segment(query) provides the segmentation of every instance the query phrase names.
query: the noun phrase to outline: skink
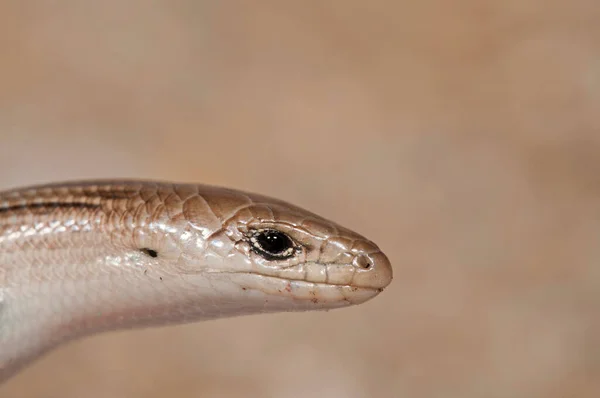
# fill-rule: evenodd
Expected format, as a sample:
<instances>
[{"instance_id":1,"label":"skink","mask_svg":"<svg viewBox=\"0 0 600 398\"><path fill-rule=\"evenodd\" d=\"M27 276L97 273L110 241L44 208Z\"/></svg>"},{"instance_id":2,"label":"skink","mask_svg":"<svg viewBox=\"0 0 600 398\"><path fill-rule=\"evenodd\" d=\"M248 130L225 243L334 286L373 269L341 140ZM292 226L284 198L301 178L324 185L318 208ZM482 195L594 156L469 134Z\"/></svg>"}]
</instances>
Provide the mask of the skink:
<instances>
[{"instance_id":1,"label":"skink","mask_svg":"<svg viewBox=\"0 0 600 398\"><path fill-rule=\"evenodd\" d=\"M33 186L0 193L0 381L4 381L58 345L92 334L120 329L166 325L251 314L330 309L363 303L379 294L392 281L392 269L389 260L375 244L361 235L287 202L256 194L207 185L128 180L119 181L99 180Z\"/></svg>"}]
</instances>

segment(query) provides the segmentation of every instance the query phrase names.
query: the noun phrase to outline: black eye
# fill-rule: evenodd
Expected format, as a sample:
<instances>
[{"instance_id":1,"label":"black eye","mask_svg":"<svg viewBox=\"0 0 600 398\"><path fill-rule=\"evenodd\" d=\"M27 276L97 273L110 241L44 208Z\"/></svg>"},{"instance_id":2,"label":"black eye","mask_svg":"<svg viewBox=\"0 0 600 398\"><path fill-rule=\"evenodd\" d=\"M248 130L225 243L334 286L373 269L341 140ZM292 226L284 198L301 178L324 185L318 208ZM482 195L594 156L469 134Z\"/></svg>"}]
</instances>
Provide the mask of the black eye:
<instances>
[{"instance_id":1,"label":"black eye","mask_svg":"<svg viewBox=\"0 0 600 398\"><path fill-rule=\"evenodd\" d=\"M295 252L295 246L293 241L288 235L276 230L257 230L250 236L250 240L253 250L268 260L285 259L292 257Z\"/></svg>"}]
</instances>

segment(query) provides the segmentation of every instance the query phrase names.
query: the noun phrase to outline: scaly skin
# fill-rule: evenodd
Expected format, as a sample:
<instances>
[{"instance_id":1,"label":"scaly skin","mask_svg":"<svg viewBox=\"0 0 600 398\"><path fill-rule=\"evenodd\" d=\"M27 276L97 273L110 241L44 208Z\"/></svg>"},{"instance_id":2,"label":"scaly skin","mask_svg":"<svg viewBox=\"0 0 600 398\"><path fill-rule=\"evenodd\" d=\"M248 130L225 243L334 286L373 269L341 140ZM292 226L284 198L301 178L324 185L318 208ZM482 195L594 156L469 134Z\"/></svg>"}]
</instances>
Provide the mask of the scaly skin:
<instances>
[{"instance_id":1,"label":"scaly skin","mask_svg":"<svg viewBox=\"0 0 600 398\"><path fill-rule=\"evenodd\" d=\"M0 381L5 380L56 346L80 337L111 330L174 324L250 314L331 309L362 303L378 295L392 281L392 269L388 260L376 245L362 236L303 209L279 200L220 187L143 181L89 181L39 186L0 193ZM267 259L253 248L252 233L263 229L276 230L288 235L297 245L294 256L287 259Z\"/></svg>"}]
</instances>

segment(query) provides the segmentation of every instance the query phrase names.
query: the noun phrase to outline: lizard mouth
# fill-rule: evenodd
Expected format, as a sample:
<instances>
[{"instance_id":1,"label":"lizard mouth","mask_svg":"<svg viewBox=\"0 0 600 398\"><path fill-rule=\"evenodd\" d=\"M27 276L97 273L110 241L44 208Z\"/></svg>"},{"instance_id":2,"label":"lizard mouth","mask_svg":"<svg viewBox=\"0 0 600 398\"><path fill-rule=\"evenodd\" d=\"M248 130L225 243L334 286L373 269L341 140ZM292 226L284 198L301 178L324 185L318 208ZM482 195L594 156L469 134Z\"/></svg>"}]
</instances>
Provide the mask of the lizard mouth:
<instances>
[{"instance_id":1,"label":"lizard mouth","mask_svg":"<svg viewBox=\"0 0 600 398\"><path fill-rule=\"evenodd\" d=\"M271 280L282 281L286 283L291 283L301 285L304 287L310 286L319 287L335 287L354 290L366 290L375 291L379 293L383 291L386 287L378 287L362 285L358 285L317 281L312 281L304 279L298 279L273 275L270 275L257 272L241 271L210 271L207 273L216 274L240 275L267 280Z\"/></svg>"},{"instance_id":2,"label":"lizard mouth","mask_svg":"<svg viewBox=\"0 0 600 398\"><path fill-rule=\"evenodd\" d=\"M362 303L376 296L384 290L383 288L378 288L363 286L357 286L346 284L337 284L321 282L313 282L265 275L249 272L234 272L237 276L235 282L244 290L248 289L262 292L262 293L273 296L288 297L294 300L303 301L310 301L316 304L332 304L337 303L343 305L350 305Z\"/></svg>"}]
</instances>

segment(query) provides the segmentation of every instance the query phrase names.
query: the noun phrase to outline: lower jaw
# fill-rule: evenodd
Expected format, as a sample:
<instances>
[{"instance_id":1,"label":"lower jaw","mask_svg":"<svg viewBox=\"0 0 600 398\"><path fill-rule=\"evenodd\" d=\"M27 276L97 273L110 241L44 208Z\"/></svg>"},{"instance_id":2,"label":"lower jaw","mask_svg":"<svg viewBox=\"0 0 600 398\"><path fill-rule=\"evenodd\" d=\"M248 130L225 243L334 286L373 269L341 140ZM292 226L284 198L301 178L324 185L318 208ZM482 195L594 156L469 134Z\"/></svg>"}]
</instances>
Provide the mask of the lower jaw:
<instances>
[{"instance_id":1,"label":"lower jaw","mask_svg":"<svg viewBox=\"0 0 600 398\"><path fill-rule=\"evenodd\" d=\"M377 296L383 289L345 285L340 285L284 279L276 277L253 274L247 274L246 278L241 278L238 282L242 288L255 290L271 296L276 296L290 298L296 301L305 301L314 304L315 306L330 307L337 307L361 304Z\"/></svg>"}]
</instances>

